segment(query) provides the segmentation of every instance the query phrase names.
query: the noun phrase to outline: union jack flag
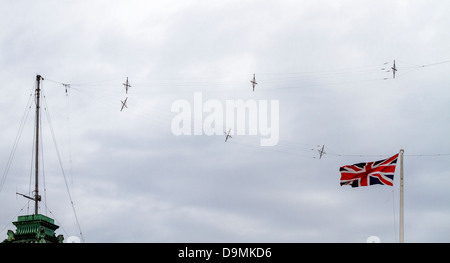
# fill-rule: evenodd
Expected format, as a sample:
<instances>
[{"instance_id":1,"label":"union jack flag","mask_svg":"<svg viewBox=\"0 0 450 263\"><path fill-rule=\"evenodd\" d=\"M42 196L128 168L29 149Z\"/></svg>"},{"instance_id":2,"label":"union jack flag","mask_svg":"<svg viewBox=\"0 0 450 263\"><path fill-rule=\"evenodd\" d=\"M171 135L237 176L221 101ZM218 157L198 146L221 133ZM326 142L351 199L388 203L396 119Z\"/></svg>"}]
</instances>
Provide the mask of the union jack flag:
<instances>
[{"instance_id":1,"label":"union jack flag","mask_svg":"<svg viewBox=\"0 0 450 263\"><path fill-rule=\"evenodd\" d=\"M393 186L393 181L397 159L399 154L398 154L386 159L373 162L360 163L351 165L347 165L340 167L341 178L340 181L340 185L351 185L352 187L367 186L378 184Z\"/></svg>"}]
</instances>

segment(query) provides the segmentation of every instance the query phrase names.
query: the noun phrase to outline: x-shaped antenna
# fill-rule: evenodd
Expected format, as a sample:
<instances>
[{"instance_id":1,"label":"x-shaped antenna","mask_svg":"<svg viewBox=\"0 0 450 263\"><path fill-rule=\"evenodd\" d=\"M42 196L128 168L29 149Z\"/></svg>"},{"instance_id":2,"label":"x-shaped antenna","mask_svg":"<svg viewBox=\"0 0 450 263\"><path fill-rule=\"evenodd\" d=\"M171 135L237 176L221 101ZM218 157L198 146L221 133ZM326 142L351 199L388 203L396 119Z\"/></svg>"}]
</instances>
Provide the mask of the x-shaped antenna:
<instances>
[{"instance_id":1,"label":"x-shaped antenna","mask_svg":"<svg viewBox=\"0 0 450 263\"><path fill-rule=\"evenodd\" d=\"M126 90L126 95L128 92L128 88L132 86L129 84L128 78L127 76L126 82L122 84L124 85Z\"/></svg>"},{"instance_id":2,"label":"x-shaped antenna","mask_svg":"<svg viewBox=\"0 0 450 263\"><path fill-rule=\"evenodd\" d=\"M126 97L126 98L123 102L121 99L122 106L120 111L121 111L125 108L127 108L127 105L126 105L128 97Z\"/></svg>"},{"instance_id":3,"label":"x-shaped antenna","mask_svg":"<svg viewBox=\"0 0 450 263\"><path fill-rule=\"evenodd\" d=\"M253 87L253 92L257 83L258 84L255 79L255 74L253 74L253 80L249 81L251 82Z\"/></svg>"}]
</instances>

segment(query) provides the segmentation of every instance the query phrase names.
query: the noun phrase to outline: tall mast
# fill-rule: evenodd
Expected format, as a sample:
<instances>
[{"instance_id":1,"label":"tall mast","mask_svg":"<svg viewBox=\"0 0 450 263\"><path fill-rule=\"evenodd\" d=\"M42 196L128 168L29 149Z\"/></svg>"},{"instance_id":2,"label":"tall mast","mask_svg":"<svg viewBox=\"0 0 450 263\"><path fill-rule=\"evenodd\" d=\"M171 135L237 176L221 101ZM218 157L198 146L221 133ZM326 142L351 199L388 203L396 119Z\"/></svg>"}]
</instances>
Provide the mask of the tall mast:
<instances>
[{"instance_id":1,"label":"tall mast","mask_svg":"<svg viewBox=\"0 0 450 263\"><path fill-rule=\"evenodd\" d=\"M30 194L30 196L16 192L16 194L20 195L35 202L35 209L34 214L19 216L16 222L12 222L17 228L15 234L12 230L8 230L8 238L1 243L62 243L65 238L61 235L55 236L55 230L59 228L59 226L55 225L53 219L39 213L39 202L41 201L41 197L39 194L39 156L40 122L40 95L41 89L40 84L41 80L45 80L40 75L36 75L35 98L36 109L35 140L35 185L34 194Z\"/></svg>"},{"instance_id":2,"label":"tall mast","mask_svg":"<svg viewBox=\"0 0 450 263\"><path fill-rule=\"evenodd\" d=\"M37 85L36 86L36 136L35 141L36 139L35 160L35 195L34 199L35 203L35 213L37 216L38 212L38 203L41 199L41 197L39 194L38 182L39 160L39 129L40 117L40 80L43 79L40 75L37 75L36 78Z\"/></svg>"}]
</instances>

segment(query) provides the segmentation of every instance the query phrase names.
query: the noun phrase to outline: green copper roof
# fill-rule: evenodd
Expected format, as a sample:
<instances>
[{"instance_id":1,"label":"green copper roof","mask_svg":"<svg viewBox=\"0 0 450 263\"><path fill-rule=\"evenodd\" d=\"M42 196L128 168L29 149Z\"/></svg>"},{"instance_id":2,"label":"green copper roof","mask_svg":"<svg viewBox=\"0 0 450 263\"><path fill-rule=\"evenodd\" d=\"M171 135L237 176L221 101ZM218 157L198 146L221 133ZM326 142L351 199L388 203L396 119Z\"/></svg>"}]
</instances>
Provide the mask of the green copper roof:
<instances>
[{"instance_id":1,"label":"green copper roof","mask_svg":"<svg viewBox=\"0 0 450 263\"><path fill-rule=\"evenodd\" d=\"M31 215L18 216L18 222L24 221L35 220L40 220L48 222L54 224L54 220L53 219L48 217L41 214L39 214L33 215L35 214Z\"/></svg>"},{"instance_id":2,"label":"green copper roof","mask_svg":"<svg viewBox=\"0 0 450 263\"><path fill-rule=\"evenodd\" d=\"M64 239L62 235L55 236L55 230L59 228L59 226L55 225L53 219L43 215L39 214L29 215L19 216L17 221L12 223L17 227L15 234L12 230L8 230L8 238L2 242L9 243L62 243Z\"/></svg>"}]
</instances>

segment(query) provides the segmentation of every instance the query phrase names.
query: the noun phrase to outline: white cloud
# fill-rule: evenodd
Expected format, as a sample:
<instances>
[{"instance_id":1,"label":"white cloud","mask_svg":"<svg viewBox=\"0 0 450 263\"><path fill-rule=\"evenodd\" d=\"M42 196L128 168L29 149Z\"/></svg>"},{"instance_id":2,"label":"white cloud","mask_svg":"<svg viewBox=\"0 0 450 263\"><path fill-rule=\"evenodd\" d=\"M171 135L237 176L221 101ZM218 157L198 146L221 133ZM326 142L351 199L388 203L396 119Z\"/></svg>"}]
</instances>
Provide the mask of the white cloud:
<instances>
[{"instance_id":1,"label":"white cloud","mask_svg":"<svg viewBox=\"0 0 450 263\"><path fill-rule=\"evenodd\" d=\"M384 188L352 189L339 186L339 166L366 161L379 157L338 156L339 154L386 155L405 149L406 197L406 242L448 242L448 230L445 226L448 181L447 156L407 156L418 154L448 153L448 64L424 65L448 61L449 21L445 13L448 3L443 1L385 1L349 1L182 1L98 1L92 2L79 1L3 2L1 10L6 10L0 21L5 27L0 34L0 46L5 52L0 59L3 94L0 98L2 138L0 156L6 161L37 74L42 74L50 114L82 229L87 242L253 242L365 242L368 236L376 235L386 242L395 242L393 206L398 209L398 189ZM173 101L180 99L191 101L195 91L204 92L204 99L280 100L280 143L273 147L259 147L259 137L237 136L225 144L221 136L174 136L169 129L174 115L170 110ZM16 188L28 189L29 165L34 112L31 108L26 128L1 195L9 200L2 211L0 222L6 224L26 202L10 196ZM49 206L70 236L77 233L64 185L54 188L61 178L48 175L56 182L48 182ZM58 164L50 136L45 142L46 166L57 174ZM399 71L395 80L380 68L390 66L395 58ZM422 211L427 211L422 217L434 222L415 231ZM255 92L251 91L250 78L255 72L258 83ZM318 160L317 145L324 145L327 155ZM72 84L67 97L63 87L51 80ZM122 84L128 76L132 86L126 95ZM120 113L120 101L128 96L128 108Z\"/></svg>"}]
</instances>

